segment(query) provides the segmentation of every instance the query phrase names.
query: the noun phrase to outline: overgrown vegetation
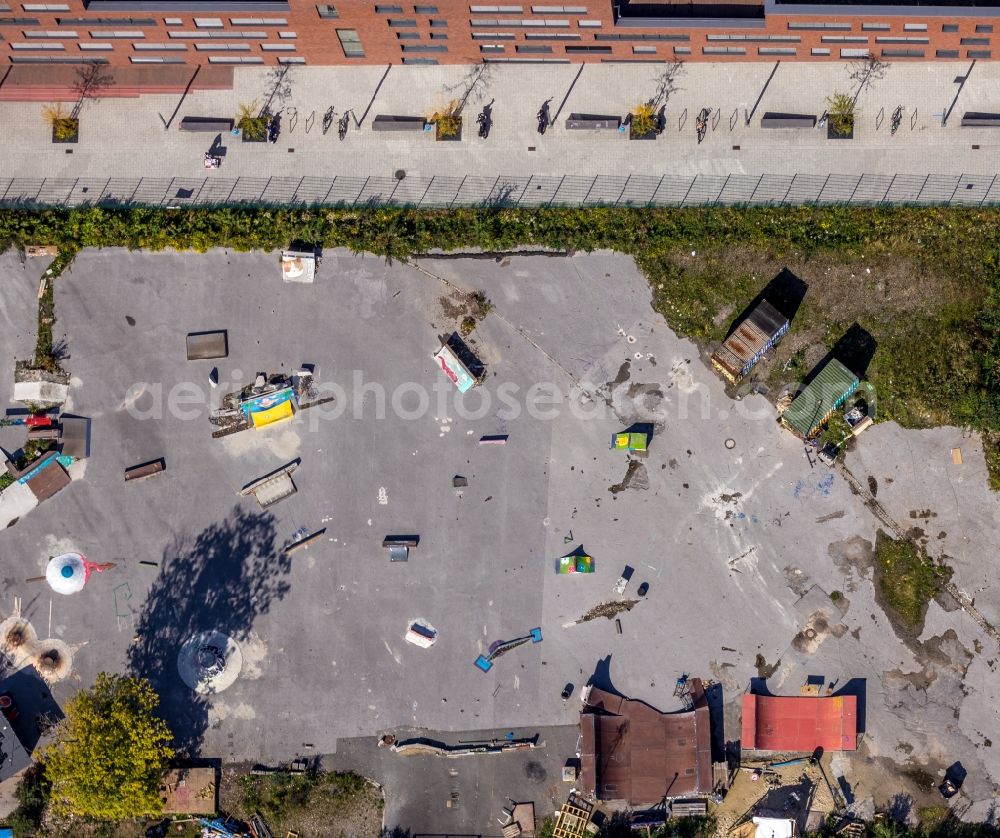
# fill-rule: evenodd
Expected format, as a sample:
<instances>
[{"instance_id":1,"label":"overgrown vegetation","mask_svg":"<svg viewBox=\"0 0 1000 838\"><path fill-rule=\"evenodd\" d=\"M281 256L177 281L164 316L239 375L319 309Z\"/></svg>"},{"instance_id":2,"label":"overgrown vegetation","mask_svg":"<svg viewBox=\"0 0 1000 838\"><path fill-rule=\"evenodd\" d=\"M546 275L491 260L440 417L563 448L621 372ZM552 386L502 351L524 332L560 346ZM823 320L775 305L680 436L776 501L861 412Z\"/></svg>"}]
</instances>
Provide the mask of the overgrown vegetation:
<instances>
[{"instance_id":1,"label":"overgrown vegetation","mask_svg":"<svg viewBox=\"0 0 1000 838\"><path fill-rule=\"evenodd\" d=\"M15 838L28 838L39 833L51 793L51 785L45 777L43 767L36 763L29 768L21 778L15 792L15 796L18 803L17 807L5 820L5 824L14 831Z\"/></svg>"},{"instance_id":2,"label":"overgrown vegetation","mask_svg":"<svg viewBox=\"0 0 1000 838\"><path fill-rule=\"evenodd\" d=\"M65 704L65 716L53 730L53 740L42 753L45 776L51 784L51 807L57 816L71 815L114 821L159 813L163 805L158 790L162 773L173 753L169 745L172 736L165 722L154 714L160 699L146 679L112 675L101 672L92 687L76 694Z\"/></svg>"},{"instance_id":3,"label":"overgrown vegetation","mask_svg":"<svg viewBox=\"0 0 1000 838\"><path fill-rule=\"evenodd\" d=\"M377 253L398 261L432 249L453 250L476 247L489 252L527 246L572 250L613 249L633 255L651 283L654 307L675 331L706 344L723 338L733 318L785 264L794 264L811 288L782 346L787 353L798 352L794 338L805 331L823 354L856 319L875 339L879 348L867 375L878 391L880 420L893 419L910 428L950 424L988 432L985 442L994 487L1000 484L1000 210L923 207L581 208L523 210L500 205L457 210L236 208L162 210L143 208L91 208L37 212L14 210L0 213L0 247L56 242L69 257L82 247L173 248L203 251L213 247L274 250L295 239ZM52 350L50 313L40 313L39 344L42 359ZM819 359L803 353L799 368L784 371L798 379ZM888 279L867 275L864 265L875 265Z\"/></svg>"},{"instance_id":4,"label":"overgrown vegetation","mask_svg":"<svg viewBox=\"0 0 1000 838\"><path fill-rule=\"evenodd\" d=\"M261 141L266 140L269 117L259 112L257 100L250 103L240 103L238 110L238 114L235 122L246 140L255 141Z\"/></svg>"},{"instance_id":5,"label":"overgrown vegetation","mask_svg":"<svg viewBox=\"0 0 1000 838\"><path fill-rule=\"evenodd\" d=\"M54 448L56 444L56 440L46 439L33 439L26 442L19 452L16 452L14 459L15 466L19 469L23 469L42 455ZM8 471L6 476L10 477Z\"/></svg>"},{"instance_id":6,"label":"overgrown vegetation","mask_svg":"<svg viewBox=\"0 0 1000 838\"><path fill-rule=\"evenodd\" d=\"M65 244L60 246L58 253L46 272L44 279L45 285L39 300L36 350L34 362L35 367L52 373L61 372L60 359L55 349L53 337L53 326L55 322L55 309L54 282L71 263L76 253L76 248Z\"/></svg>"},{"instance_id":7,"label":"overgrown vegetation","mask_svg":"<svg viewBox=\"0 0 1000 838\"><path fill-rule=\"evenodd\" d=\"M462 126L461 105L457 100L449 103L444 107L432 115L430 121L436 125L437 139L446 139L460 136Z\"/></svg>"},{"instance_id":8,"label":"overgrown vegetation","mask_svg":"<svg viewBox=\"0 0 1000 838\"><path fill-rule=\"evenodd\" d=\"M652 101L635 106L631 114L630 128L632 136L641 137L655 133L659 130L659 125L656 114L656 109Z\"/></svg>"},{"instance_id":9,"label":"overgrown vegetation","mask_svg":"<svg viewBox=\"0 0 1000 838\"><path fill-rule=\"evenodd\" d=\"M827 99L828 109L828 116L831 128L838 134L845 135L850 135L853 130L855 115L855 98L845 93L835 93Z\"/></svg>"},{"instance_id":10,"label":"overgrown vegetation","mask_svg":"<svg viewBox=\"0 0 1000 838\"><path fill-rule=\"evenodd\" d=\"M44 106L42 111L44 120L51 126L54 140L64 142L74 139L78 135L79 127L79 122L60 102L56 104Z\"/></svg>"},{"instance_id":11,"label":"overgrown vegetation","mask_svg":"<svg viewBox=\"0 0 1000 838\"><path fill-rule=\"evenodd\" d=\"M282 834L289 830L306 835L316 834L314 824L346 824L356 817L358 825L376 826L381 819L380 813L382 804L381 793L360 775L350 772L309 771L304 773L294 774L281 772L261 775L248 774L239 778L239 796L233 814L246 820L254 813L260 814L273 830Z\"/></svg>"},{"instance_id":12,"label":"overgrown vegetation","mask_svg":"<svg viewBox=\"0 0 1000 838\"><path fill-rule=\"evenodd\" d=\"M842 458L849 442L853 439L850 426L844 418L842 410L837 410L828 419L820 437L819 444L820 448L829 443L835 444L838 448L838 458Z\"/></svg>"},{"instance_id":13,"label":"overgrown vegetation","mask_svg":"<svg viewBox=\"0 0 1000 838\"><path fill-rule=\"evenodd\" d=\"M921 628L928 603L951 576L950 568L933 560L922 547L910 540L895 540L880 531L876 539L875 556L877 589L883 604L902 622L904 628L917 631Z\"/></svg>"}]
</instances>

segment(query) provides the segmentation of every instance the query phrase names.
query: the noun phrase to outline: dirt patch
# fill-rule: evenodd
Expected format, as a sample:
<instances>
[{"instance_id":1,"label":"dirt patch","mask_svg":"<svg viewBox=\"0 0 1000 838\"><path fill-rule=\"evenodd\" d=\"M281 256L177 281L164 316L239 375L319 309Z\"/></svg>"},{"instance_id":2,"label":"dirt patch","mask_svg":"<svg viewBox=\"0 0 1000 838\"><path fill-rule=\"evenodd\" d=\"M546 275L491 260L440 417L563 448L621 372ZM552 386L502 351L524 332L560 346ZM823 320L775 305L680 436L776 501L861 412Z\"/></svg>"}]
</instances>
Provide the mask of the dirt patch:
<instances>
[{"instance_id":1,"label":"dirt patch","mask_svg":"<svg viewBox=\"0 0 1000 838\"><path fill-rule=\"evenodd\" d=\"M828 521L842 518L846 515L844 510L840 510L838 511L821 516L816 519L816 524L824 523Z\"/></svg>"},{"instance_id":2,"label":"dirt patch","mask_svg":"<svg viewBox=\"0 0 1000 838\"><path fill-rule=\"evenodd\" d=\"M868 578L874 566L874 545L869 541L859 536L855 536L846 540L830 543L827 551L835 566L849 577L846 582L846 587L849 592L856 592L858 588L857 580Z\"/></svg>"},{"instance_id":3,"label":"dirt patch","mask_svg":"<svg viewBox=\"0 0 1000 838\"><path fill-rule=\"evenodd\" d=\"M331 835L378 836L381 832L384 801L380 787L356 774L325 772L298 774L279 773L266 775L249 775L249 765L223 767L219 792L220 809L245 822L254 812L261 815L274 835L284 835L289 831L297 833L302 838L320 838Z\"/></svg>"},{"instance_id":4,"label":"dirt patch","mask_svg":"<svg viewBox=\"0 0 1000 838\"><path fill-rule=\"evenodd\" d=\"M781 663L780 657L774 664L768 664L762 654L758 653L755 658L754 665L757 671L759 677L766 680L772 676L777 670Z\"/></svg>"},{"instance_id":5,"label":"dirt patch","mask_svg":"<svg viewBox=\"0 0 1000 838\"><path fill-rule=\"evenodd\" d=\"M645 490L649 488L649 481L647 469L644 464L634 459L629 459L625 475L620 482L609 487L609 491L613 494L617 494L628 489Z\"/></svg>"},{"instance_id":6,"label":"dirt patch","mask_svg":"<svg viewBox=\"0 0 1000 838\"><path fill-rule=\"evenodd\" d=\"M486 296L480 292L463 292L456 289L446 296L439 297L439 303L444 314L448 318L458 321L460 331L465 335L471 334L477 323L486 317L492 306Z\"/></svg>"},{"instance_id":7,"label":"dirt patch","mask_svg":"<svg viewBox=\"0 0 1000 838\"><path fill-rule=\"evenodd\" d=\"M624 361L621 365L616 376L613 380L607 382L606 385L609 390L618 386L629 380L630 376L630 361Z\"/></svg>"},{"instance_id":8,"label":"dirt patch","mask_svg":"<svg viewBox=\"0 0 1000 838\"><path fill-rule=\"evenodd\" d=\"M878 490L878 482L876 478L870 475L869 475L867 479L869 491L872 496L876 498Z\"/></svg>"},{"instance_id":9,"label":"dirt patch","mask_svg":"<svg viewBox=\"0 0 1000 838\"><path fill-rule=\"evenodd\" d=\"M592 608L583 615L577 622L586 622L604 617L610 620L615 618L618 614L630 611L639 601L636 599L625 599L627 600L613 601L603 603Z\"/></svg>"}]
</instances>

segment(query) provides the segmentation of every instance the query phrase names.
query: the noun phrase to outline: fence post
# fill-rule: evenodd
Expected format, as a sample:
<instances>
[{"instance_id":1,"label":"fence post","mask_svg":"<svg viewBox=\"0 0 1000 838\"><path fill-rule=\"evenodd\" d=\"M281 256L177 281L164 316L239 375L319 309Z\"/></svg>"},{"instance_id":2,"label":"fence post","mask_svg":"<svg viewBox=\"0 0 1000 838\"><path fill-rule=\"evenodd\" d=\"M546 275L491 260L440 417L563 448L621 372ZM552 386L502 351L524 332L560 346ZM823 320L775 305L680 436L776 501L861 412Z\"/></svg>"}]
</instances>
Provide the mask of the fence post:
<instances>
[{"instance_id":1,"label":"fence post","mask_svg":"<svg viewBox=\"0 0 1000 838\"><path fill-rule=\"evenodd\" d=\"M558 185L554 191L552 196L549 200L547 206L551 206L562 187L566 177L566 175L562 176ZM527 192L527 186L524 191ZM530 185L530 178L529 183Z\"/></svg>"},{"instance_id":2,"label":"fence post","mask_svg":"<svg viewBox=\"0 0 1000 838\"><path fill-rule=\"evenodd\" d=\"M434 181L434 176L431 176L424 191L416 205L418 206L422 205L424 199Z\"/></svg>"},{"instance_id":3,"label":"fence post","mask_svg":"<svg viewBox=\"0 0 1000 838\"><path fill-rule=\"evenodd\" d=\"M357 203L361 196L364 192L372 176L367 176L365 182L362 187L358 194L352 203L352 207L357 205Z\"/></svg>"},{"instance_id":4,"label":"fence post","mask_svg":"<svg viewBox=\"0 0 1000 838\"><path fill-rule=\"evenodd\" d=\"M679 203L678 206L683 206L683 205L698 179L698 175L693 176L685 195Z\"/></svg>"},{"instance_id":5,"label":"fence post","mask_svg":"<svg viewBox=\"0 0 1000 838\"><path fill-rule=\"evenodd\" d=\"M333 189L337 179L337 176L334 176L330 182L330 186L323 198L320 205L326 206L329 196Z\"/></svg>"},{"instance_id":6,"label":"fence post","mask_svg":"<svg viewBox=\"0 0 1000 838\"><path fill-rule=\"evenodd\" d=\"M852 191L851 195L847 202L849 204L853 199L859 186L863 179L864 175L863 173L861 176L859 176L854 188Z\"/></svg>"},{"instance_id":7,"label":"fence post","mask_svg":"<svg viewBox=\"0 0 1000 838\"><path fill-rule=\"evenodd\" d=\"M454 204L462 190L467 179L468 175L463 176L463 177L459 187L455 194L455 195L449 204L449 208L453 208Z\"/></svg>"},{"instance_id":8,"label":"fence post","mask_svg":"<svg viewBox=\"0 0 1000 838\"><path fill-rule=\"evenodd\" d=\"M947 203L950 205L953 202L959 186L961 183L963 176L964 178L964 172L963 175L960 175L953 190L953 192Z\"/></svg>"},{"instance_id":9,"label":"fence post","mask_svg":"<svg viewBox=\"0 0 1000 838\"><path fill-rule=\"evenodd\" d=\"M647 203L647 207L652 206L653 204L653 200L662 185L665 175L661 175L661 177L657 184L656 188L654 189L648 202Z\"/></svg>"},{"instance_id":10,"label":"fence post","mask_svg":"<svg viewBox=\"0 0 1000 838\"><path fill-rule=\"evenodd\" d=\"M208 182L208 177L204 178L200 187L199 187L197 195L196 194L191 203L193 204L197 204L199 200L200 196Z\"/></svg>"},{"instance_id":11,"label":"fence post","mask_svg":"<svg viewBox=\"0 0 1000 838\"><path fill-rule=\"evenodd\" d=\"M631 175L627 175L626 182L618 198L615 202L616 207L620 203L628 186L630 182Z\"/></svg>"},{"instance_id":12,"label":"fence post","mask_svg":"<svg viewBox=\"0 0 1000 838\"><path fill-rule=\"evenodd\" d=\"M889 185L886 190L881 201L888 204L888 196L894 184L897 175L893 175Z\"/></svg>"},{"instance_id":13,"label":"fence post","mask_svg":"<svg viewBox=\"0 0 1000 838\"><path fill-rule=\"evenodd\" d=\"M996 175L994 175L989 187L984 193L983 197L979 203L980 207L984 204L989 193L992 189L996 181Z\"/></svg>"},{"instance_id":14,"label":"fence post","mask_svg":"<svg viewBox=\"0 0 1000 838\"><path fill-rule=\"evenodd\" d=\"M732 176L731 174L726 176L726 180L723 185L722 189L721 189L712 203L717 205L721 196L724 192L728 186L728 184Z\"/></svg>"}]
</instances>

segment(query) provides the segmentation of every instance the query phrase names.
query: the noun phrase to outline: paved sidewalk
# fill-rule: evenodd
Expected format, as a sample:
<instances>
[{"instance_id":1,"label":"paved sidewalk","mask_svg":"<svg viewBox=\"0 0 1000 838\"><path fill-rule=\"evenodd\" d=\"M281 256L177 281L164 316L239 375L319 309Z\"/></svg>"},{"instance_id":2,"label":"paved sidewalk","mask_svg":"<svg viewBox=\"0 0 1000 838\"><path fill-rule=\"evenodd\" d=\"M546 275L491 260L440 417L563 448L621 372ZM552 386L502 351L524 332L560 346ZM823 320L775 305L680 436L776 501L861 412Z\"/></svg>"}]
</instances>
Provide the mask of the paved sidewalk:
<instances>
[{"instance_id":1,"label":"paved sidewalk","mask_svg":"<svg viewBox=\"0 0 1000 838\"><path fill-rule=\"evenodd\" d=\"M966 64L894 63L884 78L859 96L855 140L827 140L823 130L760 128L760 116L767 111L821 114L832 92L852 92L849 63L839 64L685 64L666 109L667 129L655 142L636 142L615 131L569 131L563 126L570 111L622 116L653 95L662 64L490 66L486 85L469 98L462 142L437 143L430 132L416 135L372 132L375 114L429 115L461 92L470 67L312 68L293 68L290 97L284 104L282 133L276 145L246 144L227 134L222 170L205 172L201 159L215 136L177 131L182 115L234 117L240 104L267 100L268 75L262 70L237 70L234 91L198 91L179 105L177 97L155 96L87 102L82 111L80 142L72 148L52 144L38 103L0 103L0 117L9 128L0 182L5 201L81 202L102 195L127 201L141 178L154 178L152 203L174 202L173 179L190 178L193 194L183 200L262 199L269 178L286 179L280 199L321 200L386 200L394 188L397 202L452 203L458 194L449 181L442 198L425 198L432 177L483 178L472 192L489 194L499 175L521 185L529 176L548 176L537 202L552 201L561 178L584 178L563 200L583 202L598 175L619 177L588 200L616 201L629 175L643 184L635 203L651 201L663 176L675 180L667 191L671 202L721 200L726 176L744 176L732 200L758 200L759 175L780 175L763 190L765 200L948 200L957 193L968 202L992 201L1000 131L959 127L965 111L1000 111L1000 64L978 63L952 108ZM349 108L362 123L339 142L335 126L323 135L323 113L332 105L338 114ZM493 101L494 128L486 141L476 136L475 118L485 101ZM537 133L535 113L546 100L556 121L543 137ZM699 144L695 121L702 107L713 110L708 132ZM360 178L352 197L349 179L344 198L330 186L333 178ZM895 107L903 106L903 124L894 136L888 128ZM408 188L401 193L392 174L404 169ZM379 187L364 193L364 178L385 178ZM828 174L836 187L820 199ZM76 178L93 179L73 195ZM709 176L692 193L693 175ZM318 179L305 193L302 178ZM952 106L949 124L942 126L942 115ZM905 188L890 187L895 174ZM175 112L170 130L163 127Z\"/></svg>"}]
</instances>

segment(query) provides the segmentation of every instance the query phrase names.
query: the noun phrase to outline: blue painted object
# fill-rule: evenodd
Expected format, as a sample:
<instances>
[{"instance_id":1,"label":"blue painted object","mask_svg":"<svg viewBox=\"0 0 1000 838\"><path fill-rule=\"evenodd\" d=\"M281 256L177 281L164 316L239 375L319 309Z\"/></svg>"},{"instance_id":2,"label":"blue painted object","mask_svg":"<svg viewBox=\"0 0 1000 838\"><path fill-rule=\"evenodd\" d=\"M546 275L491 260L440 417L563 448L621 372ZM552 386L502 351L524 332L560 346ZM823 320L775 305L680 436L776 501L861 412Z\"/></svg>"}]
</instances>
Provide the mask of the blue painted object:
<instances>
[{"instance_id":1,"label":"blue painted object","mask_svg":"<svg viewBox=\"0 0 1000 838\"><path fill-rule=\"evenodd\" d=\"M484 673L489 671L494 664L483 655L479 655L473 664Z\"/></svg>"},{"instance_id":2,"label":"blue painted object","mask_svg":"<svg viewBox=\"0 0 1000 838\"><path fill-rule=\"evenodd\" d=\"M542 641L542 635L540 627L536 628L531 628L530 633L531 639L533 643L537 643Z\"/></svg>"}]
</instances>

